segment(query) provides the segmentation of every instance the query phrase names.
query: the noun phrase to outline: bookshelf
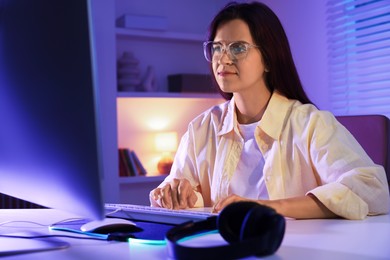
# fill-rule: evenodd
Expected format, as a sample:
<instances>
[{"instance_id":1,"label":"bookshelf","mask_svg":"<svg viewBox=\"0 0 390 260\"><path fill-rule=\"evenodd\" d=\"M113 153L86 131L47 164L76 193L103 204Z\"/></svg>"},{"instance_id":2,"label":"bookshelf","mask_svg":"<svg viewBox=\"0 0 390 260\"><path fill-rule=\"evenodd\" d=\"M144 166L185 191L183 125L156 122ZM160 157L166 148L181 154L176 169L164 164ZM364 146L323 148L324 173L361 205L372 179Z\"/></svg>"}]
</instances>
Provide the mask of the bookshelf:
<instances>
[{"instance_id":1,"label":"bookshelf","mask_svg":"<svg viewBox=\"0 0 390 260\"><path fill-rule=\"evenodd\" d=\"M152 130L146 128L140 129L129 125L134 124L142 125L149 115L143 115L143 112L136 112L141 115L123 115L124 111L156 111L157 114L161 114L161 110L165 111L167 107L180 107L184 109L196 111L198 113L203 112L198 109L191 109L188 105L182 103L193 103L193 100L199 100L201 99L209 101L206 106L199 106L204 110L220 101L222 97L217 93L178 93L168 92L167 79L168 75L189 73L192 74L209 74L209 65L205 60L203 56L203 49L202 44L206 39L205 33L194 33L166 30L147 30L115 27L116 53L116 58L118 61L125 52L131 52L139 62L138 65L141 74L145 73L148 66L154 67L157 87L156 91L145 92L137 91L117 91L118 142L120 147L132 147L140 157L141 161L145 164L149 174L156 175L156 170L152 168L150 161L153 161L153 150L146 148L151 146L150 141L152 138L153 133L145 134ZM185 132L188 122L198 114L191 113L192 118L187 117L183 119L181 124L174 122L168 128L160 130L169 131L177 131L180 137ZM123 7L123 2L117 0L116 9L116 18L120 17L123 13L118 11L119 6ZM177 112L168 109L164 114L177 114ZM132 136L130 139L125 136ZM143 144L139 141L143 139ZM155 103L162 104L159 106Z\"/></svg>"},{"instance_id":2,"label":"bookshelf","mask_svg":"<svg viewBox=\"0 0 390 260\"><path fill-rule=\"evenodd\" d=\"M138 92L131 90L125 93L128 95L138 95L141 93L144 95L165 95L168 91L168 76L178 74L210 74L209 65L203 57L203 50L202 43L206 37L199 35L165 31L161 32L136 30L116 28L116 60L122 60L124 55L131 55L137 64L133 68L138 71L137 79L143 82L147 77L148 69L151 68L153 72L153 90L148 92ZM121 94L122 90L117 93Z\"/></svg>"},{"instance_id":3,"label":"bookshelf","mask_svg":"<svg viewBox=\"0 0 390 260\"><path fill-rule=\"evenodd\" d=\"M130 184L149 183L160 183L164 180L167 175L161 175L157 176L147 176L149 177L140 176L126 177L120 178L120 184Z\"/></svg>"},{"instance_id":4,"label":"bookshelf","mask_svg":"<svg viewBox=\"0 0 390 260\"><path fill-rule=\"evenodd\" d=\"M209 66L203 57L202 42L206 39L204 34L182 32L171 29L164 31L153 31L116 28L115 21L121 14L118 9L126 5L145 5L143 1L130 2L122 0L110 1L97 1L93 0L92 6L97 67L97 77L100 95L105 97L100 100L101 118L102 147L104 158L103 166L106 175L103 180L104 197L107 202L124 203L148 204L148 195L150 190L158 185L167 175L157 175L155 170L149 170L147 176L119 177L119 168L118 147L133 148L146 169L153 153L150 149L151 136L154 132L144 128L145 112L168 114L176 120L165 130L173 130L178 132L179 139L185 131L188 123L193 117L212 105L221 102L221 97L215 93L167 93L167 75L185 73L209 74ZM145 72L147 66L151 65L155 68L158 90L151 92L117 91L117 60L124 51L132 51L138 60L141 73ZM195 5L209 5L204 2ZM184 112L187 117L182 117ZM182 4L178 0L176 4ZM127 12L123 7L123 12Z\"/></svg>"},{"instance_id":5,"label":"bookshelf","mask_svg":"<svg viewBox=\"0 0 390 260\"><path fill-rule=\"evenodd\" d=\"M189 122L198 115L212 106L223 102L224 100L219 96L193 96L189 97L123 97L117 99L118 141L118 146L134 149L147 171L149 176L157 174L157 162L161 155L155 148L154 143L155 134L163 132L176 132L178 136L178 142L182 135L186 132ZM157 130L155 125L153 124L158 121ZM134 114L132 111L138 111Z\"/></svg>"}]
</instances>

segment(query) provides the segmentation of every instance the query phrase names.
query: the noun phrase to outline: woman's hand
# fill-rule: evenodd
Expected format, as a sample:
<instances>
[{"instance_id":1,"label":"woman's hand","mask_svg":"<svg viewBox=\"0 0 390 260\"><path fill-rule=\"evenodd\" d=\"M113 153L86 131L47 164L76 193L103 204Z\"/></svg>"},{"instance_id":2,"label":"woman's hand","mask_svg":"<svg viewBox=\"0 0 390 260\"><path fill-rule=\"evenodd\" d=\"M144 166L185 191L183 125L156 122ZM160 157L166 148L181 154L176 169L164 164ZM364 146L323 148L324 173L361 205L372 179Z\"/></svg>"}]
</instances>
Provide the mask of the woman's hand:
<instances>
[{"instance_id":1,"label":"woman's hand","mask_svg":"<svg viewBox=\"0 0 390 260\"><path fill-rule=\"evenodd\" d=\"M225 207L230 204L234 202L245 201L251 201L258 202L254 200L250 200L233 194L223 199L222 199L215 204L213 208L213 212L217 213L218 212L219 212Z\"/></svg>"},{"instance_id":2,"label":"woman's hand","mask_svg":"<svg viewBox=\"0 0 390 260\"><path fill-rule=\"evenodd\" d=\"M149 195L150 199L151 205L157 207L162 207L172 209L178 209L193 208L197 200L197 197L190 183L187 179L174 179L169 183L165 184L165 186L152 190Z\"/></svg>"},{"instance_id":3,"label":"woman's hand","mask_svg":"<svg viewBox=\"0 0 390 260\"><path fill-rule=\"evenodd\" d=\"M250 201L273 208L276 210L276 208L278 201L262 200L258 200L248 199L243 197L237 196L239 195L232 194L227 197L223 199L222 199L215 204L212 211L215 213L216 213L220 212L223 208L232 203L242 201Z\"/></svg>"}]
</instances>

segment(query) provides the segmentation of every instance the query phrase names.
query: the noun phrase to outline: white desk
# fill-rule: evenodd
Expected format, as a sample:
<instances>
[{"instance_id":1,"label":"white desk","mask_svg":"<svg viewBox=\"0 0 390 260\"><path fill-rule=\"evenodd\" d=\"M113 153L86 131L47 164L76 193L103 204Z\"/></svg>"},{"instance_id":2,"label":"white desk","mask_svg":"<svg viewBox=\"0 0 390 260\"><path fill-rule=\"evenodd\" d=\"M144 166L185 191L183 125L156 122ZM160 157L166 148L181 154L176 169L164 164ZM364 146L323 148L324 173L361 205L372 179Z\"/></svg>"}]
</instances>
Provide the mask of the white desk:
<instances>
[{"instance_id":1,"label":"white desk","mask_svg":"<svg viewBox=\"0 0 390 260\"><path fill-rule=\"evenodd\" d=\"M390 259L390 215L370 217L362 221L338 220L287 220L286 234L279 250L273 255L265 259L324 259L328 260L349 259ZM122 242L114 242L57 238L70 243L70 247L58 250L10 256L2 259L53 259L57 260L66 259L139 259L168 259L165 246L159 245L135 245ZM32 221L48 225L74 216L64 212L46 209L18 209L14 210L0 210L0 222L20 220L21 221ZM67 232L51 231L33 224L15 223L0 226L0 234L18 233L29 231L51 234L72 234ZM225 243L218 233L198 238L193 244L204 243L208 245ZM15 239L15 243L19 245L21 240ZM257 259L253 257L247 259ZM1 243L3 238L0 238Z\"/></svg>"}]
</instances>

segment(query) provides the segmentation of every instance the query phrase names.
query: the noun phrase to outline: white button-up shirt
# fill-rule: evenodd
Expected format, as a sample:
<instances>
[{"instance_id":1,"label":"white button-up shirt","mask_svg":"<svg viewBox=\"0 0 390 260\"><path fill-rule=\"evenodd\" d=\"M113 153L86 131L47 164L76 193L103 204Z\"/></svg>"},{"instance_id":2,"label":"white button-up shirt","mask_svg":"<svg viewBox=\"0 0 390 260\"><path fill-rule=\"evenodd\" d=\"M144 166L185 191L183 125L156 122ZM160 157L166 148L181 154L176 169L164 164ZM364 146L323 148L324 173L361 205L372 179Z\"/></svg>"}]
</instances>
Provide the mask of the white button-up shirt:
<instances>
[{"instance_id":1,"label":"white button-up shirt","mask_svg":"<svg viewBox=\"0 0 390 260\"><path fill-rule=\"evenodd\" d=\"M374 163L354 138L335 118L331 113L319 110L311 104L302 104L298 101L288 99L277 93L273 93L265 112L255 131L256 142L265 160L263 174L270 200L287 198L306 195L310 193L317 197L326 207L339 216L351 219L361 219L370 214L380 214L389 212L389 190L385 172L383 167ZM243 147L243 142L239 132L235 110L235 104L233 99L208 110L197 117L190 123L187 131L182 138L170 174L160 186L174 178L187 178L197 192L198 197L197 206L212 206L219 200L229 195L229 184L236 169Z\"/></svg>"}]
</instances>

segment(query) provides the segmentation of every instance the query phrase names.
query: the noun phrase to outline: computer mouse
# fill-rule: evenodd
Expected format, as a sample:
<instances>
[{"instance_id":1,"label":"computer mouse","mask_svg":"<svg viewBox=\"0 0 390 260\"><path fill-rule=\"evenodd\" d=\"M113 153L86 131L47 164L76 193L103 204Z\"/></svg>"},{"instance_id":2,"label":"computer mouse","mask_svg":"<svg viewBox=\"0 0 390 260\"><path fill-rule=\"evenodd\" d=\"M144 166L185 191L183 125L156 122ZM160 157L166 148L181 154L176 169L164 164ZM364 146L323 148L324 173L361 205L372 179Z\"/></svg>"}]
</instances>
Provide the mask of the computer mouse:
<instances>
[{"instance_id":1,"label":"computer mouse","mask_svg":"<svg viewBox=\"0 0 390 260\"><path fill-rule=\"evenodd\" d=\"M80 227L80 230L84 232L89 232L103 234L107 234L117 232L137 232L142 230L141 228L137 227L136 223L133 222L129 220L120 218L104 218L106 219L95 221L91 221L84 224Z\"/></svg>"}]
</instances>

